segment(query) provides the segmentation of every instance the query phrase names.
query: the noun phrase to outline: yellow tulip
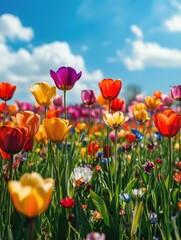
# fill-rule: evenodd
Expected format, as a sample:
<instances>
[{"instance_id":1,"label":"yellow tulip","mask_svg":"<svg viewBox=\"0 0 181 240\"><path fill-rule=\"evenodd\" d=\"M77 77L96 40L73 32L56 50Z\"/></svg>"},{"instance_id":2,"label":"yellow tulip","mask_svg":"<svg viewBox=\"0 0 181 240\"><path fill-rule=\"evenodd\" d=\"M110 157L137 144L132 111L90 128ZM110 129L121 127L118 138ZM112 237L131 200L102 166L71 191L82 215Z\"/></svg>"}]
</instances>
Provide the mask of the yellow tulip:
<instances>
[{"instance_id":1,"label":"yellow tulip","mask_svg":"<svg viewBox=\"0 0 181 240\"><path fill-rule=\"evenodd\" d=\"M44 125L40 125L39 129L35 136L34 135L34 139L38 142L42 142L46 143L47 141L47 134L45 130Z\"/></svg>"},{"instance_id":2,"label":"yellow tulip","mask_svg":"<svg viewBox=\"0 0 181 240\"><path fill-rule=\"evenodd\" d=\"M124 122L128 121L129 117L124 117L123 113L118 111L119 112L115 112L114 114L107 113L103 115L103 119L106 124L107 125L111 128L115 130L119 130L122 126L124 123Z\"/></svg>"},{"instance_id":3,"label":"yellow tulip","mask_svg":"<svg viewBox=\"0 0 181 240\"><path fill-rule=\"evenodd\" d=\"M73 125L69 125L69 121L64 119L56 118L53 118L49 119L44 119L43 122L44 127L48 137L52 142L56 143L60 143L67 137L68 133L72 126Z\"/></svg>"},{"instance_id":4,"label":"yellow tulip","mask_svg":"<svg viewBox=\"0 0 181 240\"><path fill-rule=\"evenodd\" d=\"M49 106L54 98L55 98L56 94L56 87L54 86L51 87L48 83L42 82L41 83L37 83L32 87L30 89L35 98L35 99L39 105L44 106Z\"/></svg>"},{"instance_id":5,"label":"yellow tulip","mask_svg":"<svg viewBox=\"0 0 181 240\"><path fill-rule=\"evenodd\" d=\"M75 130L78 134L79 133L83 131L86 130L87 126L86 123L77 123L76 128L75 126Z\"/></svg>"},{"instance_id":6,"label":"yellow tulip","mask_svg":"<svg viewBox=\"0 0 181 240\"><path fill-rule=\"evenodd\" d=\"M143 123L146 121L150 120L150 119L146 110L142 109L141 110L137 110L133 111L133 114L135 118L138 122Z\"/></svg>"},{"instance_id":7,"label":"yellow tulip","mask_svg":"<svg viewBox=\"0 0 181 240\"><path fill-rule=\"evenodd\" d=\"M157 110L161 104L161 101L155 97L154 96L152 97L146 96L148 97L145 97L146 106L148 110L153 111L153 110Z\"/></svg>"},{"instance_id":8,"label":"yellow tulip","mask_svg":"<svg viewBox=\"0 0 181 240\"><path fill-rule=\"evenodd\" d=\"M20 179L20 181L12 181L12 180L8 182L8 189L12 199L13 204L16 209L16 210L30 218L34 217L43 213L48 207L51 199L55 184L53 179L51 178L43 179L38 173L34 172L30 173L25 173Z\"/></svg>"},{"instance_id":9,"label":"yellow tulip","mask_svg":"<svg viewBox=\"0 0 181 240\"><path fill-rule=\"evenodd\" d=\"M132 110L133 112L137 110L138 111L142 110L146 110L146 105L143 103L138 103L132 106Z\"/></svg>"}]
</instances>

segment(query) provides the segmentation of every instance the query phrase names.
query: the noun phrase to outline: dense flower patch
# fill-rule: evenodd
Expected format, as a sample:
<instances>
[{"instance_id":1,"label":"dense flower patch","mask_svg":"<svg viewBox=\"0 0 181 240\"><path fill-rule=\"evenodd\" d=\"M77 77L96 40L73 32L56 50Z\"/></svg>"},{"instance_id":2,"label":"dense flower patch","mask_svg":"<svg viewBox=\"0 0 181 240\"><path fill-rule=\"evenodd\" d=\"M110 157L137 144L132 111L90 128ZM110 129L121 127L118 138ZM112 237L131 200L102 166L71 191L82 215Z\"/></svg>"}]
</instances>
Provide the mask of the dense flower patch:
<instances>
[{"instance_id":1,"label":"dense flower patch","mask_svg":"<svg viewBox=\"0 0 181 240\"><path fill-rule=\"evenodd\" d=\"M51 70L52 86L47 83L39 82L32 86L30 90L35 98L37 105L26 102L16 101L12 104L8 104L17 87L5 82L0 83L0 121L0 166L1 170L0 177L0 200L1 204L0 213L0 239L17 240L25 239L98 240L141 239L180 239L181 233L180 225L181 219L181 160L180 156L181 144L180 130L181 126L180 104L181 98L181 84L170 88L170 94L165 94L160 91L155 91L152 96L138 95L128 103L118 97L123 84L121 80L103 79L98 85L101 94L96 97L94 91L89 89L83 89L80 97L82 103L70 106L66 104L66 91L70 91L81 77L82 72L77 73L72 67L61 67L56 71ZM60 95L56 96L57 89L63 92L63 97Z\"/></svg>"}]
</instances>

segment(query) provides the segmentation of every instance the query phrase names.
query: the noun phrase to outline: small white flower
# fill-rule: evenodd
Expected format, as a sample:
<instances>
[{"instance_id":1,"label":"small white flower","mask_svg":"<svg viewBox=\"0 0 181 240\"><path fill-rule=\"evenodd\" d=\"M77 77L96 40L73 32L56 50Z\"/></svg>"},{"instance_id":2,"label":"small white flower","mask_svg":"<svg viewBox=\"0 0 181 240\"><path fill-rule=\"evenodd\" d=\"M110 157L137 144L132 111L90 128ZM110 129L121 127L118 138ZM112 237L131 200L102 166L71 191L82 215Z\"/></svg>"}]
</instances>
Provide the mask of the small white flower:
<instances>
[{"instance_id":1,"label":"small white flower","mask_svg":"<svg viewBox=\"0 0 181 240\"><path fill-rule=\"evenodd\" d=\"M70 178L73 183L74 186L77 186L84 185L90 181L92 177L93 172L89 169L91 168L85 167L77 167L75 168L74 169L72 173L71 172Z\"/></svg>"},{"instance_id":2,"label":"small white flower","mask_svg":"<svg viewBox=\"0 0 181 240\"><path fill-rule=\"evenodd\" d=\"M141 198L144 194L145 193L142 189L142 188L138 189L134 189L132 190L132 194L136 196Z\"/></svg>"}]
</instances>

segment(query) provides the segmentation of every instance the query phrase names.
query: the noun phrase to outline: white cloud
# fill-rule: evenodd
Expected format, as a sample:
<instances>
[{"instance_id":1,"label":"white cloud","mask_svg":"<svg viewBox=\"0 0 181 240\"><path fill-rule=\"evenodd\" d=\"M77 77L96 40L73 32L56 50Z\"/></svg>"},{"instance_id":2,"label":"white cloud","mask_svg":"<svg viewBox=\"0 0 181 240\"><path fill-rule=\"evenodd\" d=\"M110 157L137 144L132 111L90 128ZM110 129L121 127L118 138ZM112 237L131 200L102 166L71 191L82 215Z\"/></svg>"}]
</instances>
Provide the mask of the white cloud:
<instances>
[{"instance_id":1,"label":"white cloud","mask_svg":"<svg viewBox=\"0 0 181 240\"><path fill-rule=\"evenodd\" d=\"M181 32L181 15L176 15L174 16L169 19L165 21L165 25L167 29L171 32Z\"/></svg>"},{"instance_id":2,"label":"white cloud","mask_svg":"<svg viewBox=\"0 0 181 240\"><path fill-rule=\"evenodd\" d=\"M176 68L181 67L181 51L177 49L173 49L162 47L159 44L150 42L144 42L140 40L137 40L132 42L131 47L131 56L127 57L124 58L123 61L126 66L129 70L141 70L147 67L156 67L167 68L165 67Z\"/></svg>"},{"instance_id":3,"label":"white cloud","mask_svg":"<svg viewBox=\"0 0 181 240\"><path fill-rule=\"evenodd\" d=\"M7 38L11 40L22 40L27 42L31 40L32 39L34 34L32 28L28 27L24 27L21 22L19 18L11 14L4 14L0 16L0 41L4 41Z\"/></svg>"},{"instance_id":4,"label":"white cloud","mask_svg":"<svg viewBox=\"0 0 181 240\"><path fill-rule=\"evenodd\" d=\"M97 85L99 81L103 79L103 74L100 69L96 69L90 72L87 70L84 59L81 55L74 55L68 43L64 42L55 41L55 42L34 47L32 45L30 50L23 48L21 48L16 51L9 47L6 42L0 42L0 53L1 51L0 66L1 66L0 70L1 80L17 85L17 89L14 96L20 100L32 101L32 95L29 88L36 82L46 82L53 86L55 85L53 80L50 76L50 69L57 71L59 67L64 66L70 66L76 69L77 72L82 71L82 76L80 80L76 82L75 86L69 93L68 103L74 102L80 103L81 99L80 94L82 89L98 89ZM61 94L61 91L57 90L57 94Z\"/></svg>"},{"instance_id":5,"label":"white cloud","mask_svg":"<svg viewBox=\"0 0 181 240\"><path fill-rule=\"evenodd\" d=\"M132 25L130 28L133 33L134 33L136 37L142 39L143 37L143 33L141 29L136 25Z\"/></svg>"}]
</instances>

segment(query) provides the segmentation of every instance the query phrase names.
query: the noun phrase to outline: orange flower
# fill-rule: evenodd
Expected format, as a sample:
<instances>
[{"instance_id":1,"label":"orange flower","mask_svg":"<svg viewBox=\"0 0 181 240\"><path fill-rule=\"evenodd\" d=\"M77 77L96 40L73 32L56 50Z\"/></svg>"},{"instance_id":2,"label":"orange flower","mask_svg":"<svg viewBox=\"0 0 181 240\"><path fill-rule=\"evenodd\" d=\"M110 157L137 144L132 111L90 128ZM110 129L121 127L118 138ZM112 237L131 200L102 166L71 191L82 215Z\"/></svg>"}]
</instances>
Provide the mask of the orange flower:
<instances>
[{"instance_id":1,"label":"orange flower","mask_svg":"<svg viewBox=\"0 0 181 240\"><path fill-rule=\"evenodd\" d=\"M24 145L27 138L28 131L27 128L23 127L14 127L7 125L5 126L1 126L0 129L0 148L5 152L10 154L14 154L20 152L22 149Z\"/></svg>"},{"instance_id":2,"label":"orange flower","mask_svg":"<svg viewBox=\"0 0 181 240\"><path fill-rule=\"evenodd\" d=\"M13 121L19 125L19 126L26 127L28 130L28 137L30 138L34 137L34 135L38 132L40 124L40 116L31 111L21 111L16 114L16 117L14 117L12 116Z\"/></svg>"},{"instance_id":3,"label":"orange flower","mask_svg":"<svg viewBox=\"0 0 181 240\"><path fill-rule=\"evenodd\" d=\"M176 135L180 129L181 125L181 115L176 113L172 110L170 109L168 109L161 112L154 114L154 115L153 119L156 127L161 134L167 137L172 137Z\"/></svg>"},{"instance_id":4,"label":"orange flower","mask_svg":"<svg viewBox=\"0 0 181 240\"><path fill-rule=\"evenodd\" d=\"M162 99L162 92L160 91L155 91L153 94L153 96L157 98L158 99Z\"/></svg>"},{"instance_id":5,"label":"orange flower","mask_svg":"<svg viewBox=\"0 0 181 240\"><path fill-rule=\"evenodd\" d=\"M100 106L105 105L109 104L108 103L108 101L104 98L103 97L101 93L97 98L96 100Z\"/></svg>"},{"instance_id":6,"label":"orange flower","mask_svg":"<svg viewBox=\"0 0 181 240\"><path fill-rule=\"evenodd\" d=\"M175 171L173 177L173 178L177 183L181 183L181 172L179 171Z\"/></svg>"},{"instance_id":7,"label":"orange flower","mask_svg":"<svg viewBox=\"0 0 181 240\"><path fill-rule=\"evenodd\" d=\"M100 145L100 144L93 141L88 145L88 147L87 151L89 155L94 155L98 152Z\"/></svg>"},{"instance_id":8,"label":"orange flower","mask_svg":"<svg viewBox=\"0 0 181 240\"><path fill-rule=\"evenodd\" d=\"M158 109L161 104L161 101L155 97L154 96L152 97L146 96L148 97L145 97L146 106L148 110L152 111Z\"/></svg>"},{"instance_id":9,"label":"orange flower","mask_svg":"<svg viewBox=\"0 0 181 240\"><path fill-rule=\"evenodd\" d=\"M178 207L181 212L181 201L179 202L177 202Z\"/></svg>"},{"instance_id":10,"label":"orange flower","mask_svg":"<svg viewBox=\"0 0 181 240\"><path fill-rule=\"evenodd\" d=\"M100 82L99 83L99 87L101 91L103 97L108 100L112 100L118 97L120 91L122 86L122 81L120 80L115 80L108 78L109 79L104 79Z\"/></svg>"},{"instance_id":11,"label":"orange flower","mask_svg":"<svg viewBox=\"0 0 181 240\"><path fill-rule=\"evenodd\" d=\"M52 110L48 110L46 114L46 117L50 119L54 117L58 118L60 115L60 110L58 109L50 109Z\"/></svg>"},{"instance_id":12,"label":"orange flower","mask_svg":"<svg viewBox=\"0 0 181 240\"><path fill-rule=\"evenodd\" d=\"M93 217L95 221L101 219L102 219L102 214L96 210L95 212L94 210Z\"/></svg>"},{"instance_id":13,"label":"orange flower","mask_svg":"<svg viewBox=\"0 0 181 240\"><path fill-rule=\"evenodd\" d=\"M124 100L123 100L119 98L115 98L115 99L111 101L110 106L111 110L116 111L121 111L123 107L124 103Z\"/></svg>"},{"instance_id":14,"label":"orange flower","mask_svg":"<svg viewBox=\"0 0 181 240\"><path fill-rule=\"evenodd\" d=\"M5 100L3 101L7 101L11 99L16 89L16 86L14 85L9 84L11 83L5 82L1 82L0 85L0 99Z\"/></svg>"},{"instance_id":15,"label":"orange flower","mask_svg":"<svg viewBox=\"0 0 181 240\"><path fill-rule=\"evenodd\" d=\"M135 141L136 139L136 135L132 133L127 133L125 137L127 142L131 143Z\"/></svg>"},{"instance_id":16,"label":"orange flower","mask_svg":"<svg viewBox=\"0 0 181 240\"><path fill-rule=\"evenodd\" d=\"M94 168L95 171L98 172L101 170L101 166L100 165L96 165Z\"/></svg>"}]
</instances>

